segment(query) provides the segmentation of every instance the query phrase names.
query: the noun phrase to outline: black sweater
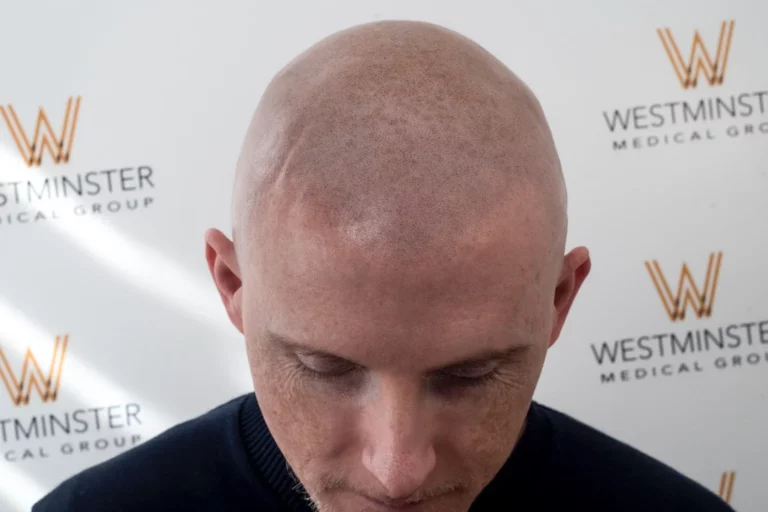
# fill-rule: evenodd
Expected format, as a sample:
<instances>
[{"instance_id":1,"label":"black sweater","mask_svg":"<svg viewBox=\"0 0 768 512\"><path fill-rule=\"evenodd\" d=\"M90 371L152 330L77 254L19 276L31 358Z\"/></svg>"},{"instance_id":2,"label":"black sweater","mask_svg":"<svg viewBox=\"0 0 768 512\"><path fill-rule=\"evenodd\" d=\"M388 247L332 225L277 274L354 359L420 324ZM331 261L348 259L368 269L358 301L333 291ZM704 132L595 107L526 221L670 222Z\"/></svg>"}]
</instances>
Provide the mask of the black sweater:
<instances>
[{"instance_id":1,"label":"black sweater","mask_svg":"<svg viewBox=\"0 0 768 512\"><path fill-rule=\"evenodd\" d=\"M66 481L33 507L33 512L73 511L77 512L232 511L283 511L310 512L310 508L295 490L296 483L288 473L285 460L267 429L254 394L250 393L229 402L200 417L177 426L149 441ZM704 512L732 510L714 494L663 464L563 414L534 403L530 408L526 430L511 456L494 479L483 491L471 507L470 512L508 510L562 511L567 510L639 512L688 511Z\"/></svg>"}]
</instances>

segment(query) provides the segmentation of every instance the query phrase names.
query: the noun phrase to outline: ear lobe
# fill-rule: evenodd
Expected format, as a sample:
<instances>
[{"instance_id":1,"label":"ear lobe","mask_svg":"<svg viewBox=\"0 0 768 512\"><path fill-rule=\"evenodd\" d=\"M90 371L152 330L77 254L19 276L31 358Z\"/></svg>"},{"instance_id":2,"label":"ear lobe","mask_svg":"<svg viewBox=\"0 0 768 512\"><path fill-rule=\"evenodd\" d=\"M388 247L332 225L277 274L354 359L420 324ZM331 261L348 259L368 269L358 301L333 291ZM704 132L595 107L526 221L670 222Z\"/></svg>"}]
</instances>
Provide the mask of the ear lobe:
<instances>
[{"instance_id":1,"label":"ear lobe","mask_svg":"<svg viewBox=\"0 0 768 512\"><path fill-rule=\"evenodd\" d=\"M205 255L212 278L232 324L242 333L243 331L241 281L240 273L233 242L219 230L211 229L206 232L205 237L206 244Z\"/></svg>"},{"instance_id":2,"label":"ear lobe","mask_svg":"<svg viewBox=\"0 0 768 512\"><path fill-rule=\"evenodd\" d=\"M568 314L575 298L581 286L591 270L591 261L588 250L584 247L578 247L565 256L562 272L555 292L554 301L554 308L555 320L550 340L550 346L556 341L559 336Z\"/></svg>"}]
</instances>

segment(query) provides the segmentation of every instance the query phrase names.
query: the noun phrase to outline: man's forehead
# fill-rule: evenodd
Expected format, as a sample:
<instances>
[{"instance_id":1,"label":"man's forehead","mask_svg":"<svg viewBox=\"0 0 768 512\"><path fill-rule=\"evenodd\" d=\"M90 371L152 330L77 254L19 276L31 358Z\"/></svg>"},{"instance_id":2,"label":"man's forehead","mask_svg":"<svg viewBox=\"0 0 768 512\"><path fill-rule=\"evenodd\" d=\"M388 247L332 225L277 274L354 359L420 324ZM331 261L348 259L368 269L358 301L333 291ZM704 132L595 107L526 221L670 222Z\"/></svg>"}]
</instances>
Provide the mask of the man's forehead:
<instances>
[{"instance_id":1,"label":"man's forehead","mask_svg":"<svg viewBox=\"0 0 768 512\"><path fill-rule=\"evenodd\" d=\"M461 250L456 257L435 251L418 259L392 261L377 255L341 255L321 244L313 244L312 248L302 245L293 246L293 250L267 251L271 258L255 275L248 275L244 285L249 300L243 305L257 318L253 332L270 332L284 340L292 340L294 345L339 356L354 361L392 357L397 364L404 351L428 365L442 365L474 357L484 351L504 351L513 344L524 344L540 316L547 311L546 294L541 293L552 284L542 280L542 269L522 269L512 251L488 251L490 257L459 260L468 256Z\"/></svg>"},{"instance_id":2,"label":"man's forehead","mask_svg":"<svg viewBox=\"0 0 768 512\"><path fill-rule=\"evenodd\" d=\"M273 216L260 226L268 225L257 238L248 254L242 255L249 259L249 270L263 275L267 282L274 280L291 287L344 285L362 289L393 290L398 287L411 294L430 291L463 294L476 292L495 293L489 287L526 285L536 281L562 258L561 248L554 242L556 227L548 224L549 214L546 208L534 205L525 209L520 205L511 204L489 215L473 217L469 212L459 219L445 219L435 215L432 223L413 216L429 207L421 204L411 216L388 212L382 215L370 211L368 216L344 222L337 219L331 220L304 203L287 214Z\"/></svg>"}]
</instances>

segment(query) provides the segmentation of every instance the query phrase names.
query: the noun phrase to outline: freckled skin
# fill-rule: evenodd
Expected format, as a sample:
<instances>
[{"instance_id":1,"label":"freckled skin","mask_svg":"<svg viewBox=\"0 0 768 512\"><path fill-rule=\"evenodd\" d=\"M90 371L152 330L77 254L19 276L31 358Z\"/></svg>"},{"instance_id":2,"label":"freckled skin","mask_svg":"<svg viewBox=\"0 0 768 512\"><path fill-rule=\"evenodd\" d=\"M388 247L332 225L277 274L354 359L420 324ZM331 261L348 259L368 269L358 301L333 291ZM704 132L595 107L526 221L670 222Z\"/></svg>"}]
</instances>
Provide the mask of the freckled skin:
<instances>
[{"instance_id":1,"label":"freckled skin","mask_svg":"<svg viewBox=\"0 0 768 512\"><path fill-rule=\"evenodd\" d=\"M590 266L587 250L578 247L563 257L566 227L565 190L555 147L537 100L522 82L487 52L462 36L433 25L410 22L382 22L348 29L316 44L281 71L264 94L244 141L233 200L234 243L214 229L206 235L209 266L230 318L245 338L255 391L272 435L314 504L323 512L388 510L381 504L415 503L416 511L464 512L509 456L519 436L547 351L558 336L573 299ZM489 351L502 351L518 348L473 385L442 369ZM334 357L352 370L327 378L306 371L327 364L327 359L280 343L273 334Z\"/></svg>"}]
</instances>

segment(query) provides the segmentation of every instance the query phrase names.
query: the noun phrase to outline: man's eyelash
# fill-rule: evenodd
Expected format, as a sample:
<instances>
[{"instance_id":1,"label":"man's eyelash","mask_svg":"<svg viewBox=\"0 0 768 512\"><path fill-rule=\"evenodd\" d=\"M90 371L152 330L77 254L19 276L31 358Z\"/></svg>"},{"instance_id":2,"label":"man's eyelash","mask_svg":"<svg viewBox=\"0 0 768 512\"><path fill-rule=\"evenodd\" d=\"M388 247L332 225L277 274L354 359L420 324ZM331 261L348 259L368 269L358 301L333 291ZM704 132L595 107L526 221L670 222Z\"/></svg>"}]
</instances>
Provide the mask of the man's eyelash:
<instances>
[{"instance_id":1,"label":"man's eyelash","mask_svg":"<svg viewBox=\"0 0 768 512\"><path fill-rule=\"evenodd\" d=\"M493 381L499 374L499 367L494 369L478 377L468 377L457 375L448 371L438 373L428 378L432 381L436 388L445 390L456 389L481 387ZM359 370L359 367L352 365L347 365L339 369L325 372L318 371L303 363L298 361L296 365L298 371L305 376L318 381L332 382L349 376Z\"/></svg>"},{"instance_id":2,"label":"man's eyelash","mask_svg":"<svg viewBox=\"0 0 768 512\"><path fill-rule=\"evenodd\" d=\"M464 377L449 373L442 373L439 377L446 384L457 387L479 387L484 385L496 378L499 373L498 368L496 368L478 377Z\"/></svg>"},{"instance_id":3,"label":"man's eyelash","mask_svg":"<svg viewBox=\"0 0 768 512\"><path fill-rule=\"evenodd\" d=\"M315 370L303 363L297 362L296 366L300 372L309 377L320 380L331 380L348 375L357 370L357 368L351 365L336 371L324 372Z\"/></svg>"}]
</instances>

